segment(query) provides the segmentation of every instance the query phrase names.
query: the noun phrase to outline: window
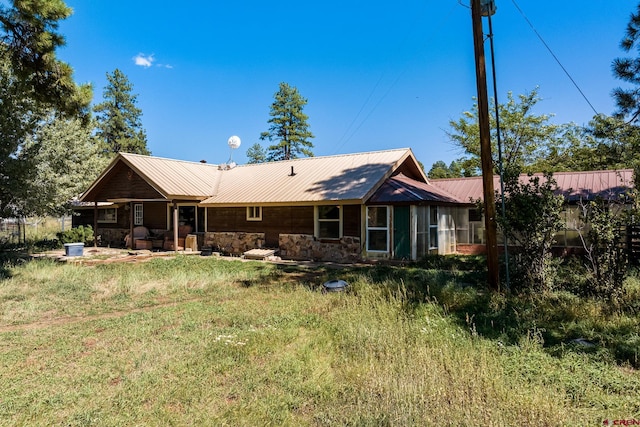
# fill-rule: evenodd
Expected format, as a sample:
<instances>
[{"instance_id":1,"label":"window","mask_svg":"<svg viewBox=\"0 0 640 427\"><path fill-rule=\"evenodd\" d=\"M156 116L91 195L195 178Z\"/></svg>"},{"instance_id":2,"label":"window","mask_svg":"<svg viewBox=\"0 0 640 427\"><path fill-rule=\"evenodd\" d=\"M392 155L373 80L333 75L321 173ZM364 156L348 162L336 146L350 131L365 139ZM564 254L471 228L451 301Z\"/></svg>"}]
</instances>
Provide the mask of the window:
<instances>
[{"instance_id":1,"label":"window","mask_svg":"<svg viewBox=\"0 0 640 427\"><path fill-rule=\"evenodd\" d=\"M144 221L143 208L143 204L134 204L134 225L143 225Z\"/></svg>"},{"instance_id":2,"label":"window","mask_svg":"<svg viewBox=\"0 0 640 427\"><path fill-rule=\"evenodd\" d=\"M318 206L316 211L317 213L317 225L316 233L318 238L325 239L339 239L341 236L341 219L342 219L340 206Z\"/></svg>"},{"instance_id":3,"label":"window","mask_svg":"<svg viewBox=\"0 0 640 427\"><path fill-rule=\"evenodd\" d=\"M105 208L103 209L99 209L98 211L98 215L97 222L102 223L117 223L117 209L115 208Z\"/></svg>"},{"instance_id":4,"label":"window","mask_svg":"<svg viewBox=\"0 0 640 427\"><path fill-rule=\"evenodd\" d=\"M246 216L247 221L262 221L262 210L260 206L249 206L251 207L247 207Z\"/></svg>"},{"instance_id":5,"label":"window","mask_svg":"<svg viewBox=\"0 0 640 427\"><path fill-rule=\"evenodd\" d=\"M429 251L438 251L438 208L435 206L431 206L429 209Z\"/></svg>"},{"instance_id":6,"label":"window","mask_svg":"<svg viewBox=\"0 0 640 427\"><path fill-rule=\"evenodd\" d=\"M367 207L367 251L373 251L388 252L388 208L385 206L381 207Z\"/></svg>"}]
</instances>

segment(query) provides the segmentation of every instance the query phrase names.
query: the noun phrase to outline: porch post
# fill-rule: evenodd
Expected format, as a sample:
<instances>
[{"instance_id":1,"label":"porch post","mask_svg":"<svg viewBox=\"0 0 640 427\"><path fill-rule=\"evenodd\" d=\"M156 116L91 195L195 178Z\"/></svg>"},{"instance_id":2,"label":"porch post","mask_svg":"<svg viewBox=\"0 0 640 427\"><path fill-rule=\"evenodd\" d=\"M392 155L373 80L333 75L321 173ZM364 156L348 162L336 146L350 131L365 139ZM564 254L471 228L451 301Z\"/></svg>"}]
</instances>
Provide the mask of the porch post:
<instances>
[{"instance_id":1,"label":"porch post","mask_svg":"<svg viewBox=\"0 0 640 427\"><path fill-rule=\"evenodd\" d=\"M134 216L133 209L133 202L129 202L129 227L130 229L129 234L130 238L129 249L134 249L135 244L134 246L133 221L133 214Z\"/></svg>"},{"instance_id":2,"label":"porch post","mask_svg":"<svg viewBox=\"0 0 640 427\"><path fill-rule=\"evenodd\" d=\"M179 216L178 211L178 206L176 202L174 200L173 206L174 204L174 213L173 217L174 227L174 251L177 252L178 250L178 220Z\"/></svg>"},{"instance_id":3,"label":"porch post","mask_svg":"<svg viewBox=\"0 0 640 427\"><path fill-rule=\"evenodd\" d=\"M97 247L97 241L98 233L97 235L98 221L98 202L94 200L94 223L93 227L94 239L94 247Z\"/></svg>"}]
</instances>

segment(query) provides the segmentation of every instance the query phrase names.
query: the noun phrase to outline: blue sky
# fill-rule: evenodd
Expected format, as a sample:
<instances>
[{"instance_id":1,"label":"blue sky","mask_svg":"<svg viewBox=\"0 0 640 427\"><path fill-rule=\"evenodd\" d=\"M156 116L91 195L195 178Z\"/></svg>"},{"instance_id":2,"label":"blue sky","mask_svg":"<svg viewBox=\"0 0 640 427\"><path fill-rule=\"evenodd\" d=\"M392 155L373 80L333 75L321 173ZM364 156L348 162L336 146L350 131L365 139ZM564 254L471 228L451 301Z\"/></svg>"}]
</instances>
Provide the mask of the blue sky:
<instances>
[{"instance_id":1,"label":"blue sky","mask_svg":"<svg viewBox=\"0 0 640 427\"><path fill-rule=\"evenodd\" d=\"M94 103L101 102L107 74L118 68L126 74L133 85L153 156L220 163L229 159L228 137L238 134L243 144L233 155L234 162L245 163L245 150L258 141L260 133L268 129L269 109L281 81L296 87L308 101L305 109L314 138L316 156L405 147L411 147L427 169L437 160L451 161L461 156L445 135L450 122L471 108L476 87L469 0L407 0L393 4L376 0L326 0L322 2L236 0L232 2L198 1L178 3L161 0L66 0L75 13L59 26L68 43L57 54L74 68L76 81L94 84ZM547 43L598 112L609 114L615 109L610 92L621 84L611 76L611 60L624 54L618 46L636 2L617 0L561 0L554 2L528 0L497 0L493 24L499 99L505 102L507 92L526 93L538 86L542 99L536 113L552 113L554 122L587 124L594 112L525 20L517 5Z\"/></svg>"}]
</instances>

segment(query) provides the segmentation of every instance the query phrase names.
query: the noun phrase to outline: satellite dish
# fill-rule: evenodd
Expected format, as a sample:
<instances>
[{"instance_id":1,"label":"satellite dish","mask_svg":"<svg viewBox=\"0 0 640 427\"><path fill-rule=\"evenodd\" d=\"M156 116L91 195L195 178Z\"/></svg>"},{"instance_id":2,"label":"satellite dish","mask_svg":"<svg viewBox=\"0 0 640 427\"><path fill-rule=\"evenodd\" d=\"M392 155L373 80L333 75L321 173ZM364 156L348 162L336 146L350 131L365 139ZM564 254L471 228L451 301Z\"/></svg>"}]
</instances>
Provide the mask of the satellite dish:
<instances>
[{"instance_id":1,"label":"satellite dish","mask_svg":"<svg viewBox=\"0 0 640 427\"><path fill-rule=\"evenodd\" d=\"M233 162L232 158L233 150L237 149L241 145L241 141L239 137L235 135L232 135L228 140L228 145L230 148L230 156L228 162L229 169L235 167L235 162Z\"/></svg>"},{"instance_id":2,"label":"satellite dish","mask_svg":"<svg viewBox=\"0 0 640 427\"><path fill-rule=\"evenodd\" d=\"M228 140L228 144L231 149L237 149L241 145L241 141L239 137L234 135L235 136L231 136Z\"/></svg>"}]
</instances>

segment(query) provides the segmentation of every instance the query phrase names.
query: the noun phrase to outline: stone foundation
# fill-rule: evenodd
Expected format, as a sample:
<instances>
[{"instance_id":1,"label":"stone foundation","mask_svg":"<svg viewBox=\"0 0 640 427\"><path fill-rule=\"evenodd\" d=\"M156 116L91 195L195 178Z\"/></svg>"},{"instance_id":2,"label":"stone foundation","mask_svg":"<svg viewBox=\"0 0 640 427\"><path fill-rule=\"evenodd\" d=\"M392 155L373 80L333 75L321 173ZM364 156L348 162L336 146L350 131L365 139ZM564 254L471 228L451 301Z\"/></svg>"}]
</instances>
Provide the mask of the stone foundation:
<instances>
[{"instance_id":1,"label":"stone foundation","mask_svg":"<svg viewBox=\"0 0 640 427\"><path fill-rule=\"evenodd\" d=\"M265 233L233 232L206 232L204 236L204 242L203 247L210 247L213 251L217 251L225 254L240 255L249 250L263 248L265 241Z\"/></svg>"},{"instance_id":2,"label":"stone foundation","mask_svg":"<svg viewBox=\"0 0 640 427\"><path fill-rule=\"evenodd\" d=\"M280 234L279 239L280 257L285 259L302 260L327 261L338 262L356 262L361 260L361 251L360 238L346 236L334 241L324 241L316 239L314 236L301 234Z\"/></svg>"}]
</instances>

